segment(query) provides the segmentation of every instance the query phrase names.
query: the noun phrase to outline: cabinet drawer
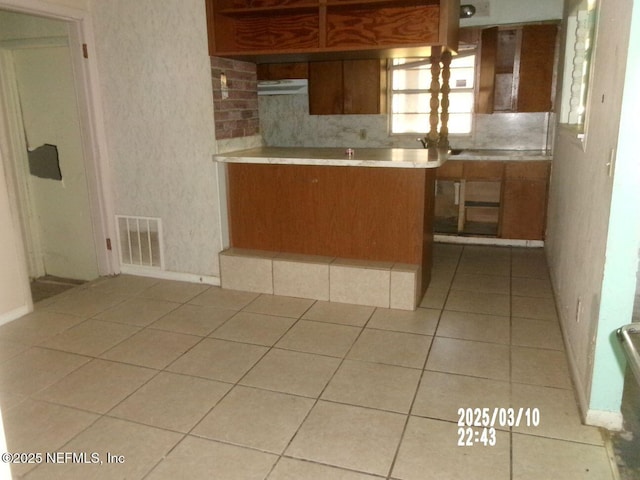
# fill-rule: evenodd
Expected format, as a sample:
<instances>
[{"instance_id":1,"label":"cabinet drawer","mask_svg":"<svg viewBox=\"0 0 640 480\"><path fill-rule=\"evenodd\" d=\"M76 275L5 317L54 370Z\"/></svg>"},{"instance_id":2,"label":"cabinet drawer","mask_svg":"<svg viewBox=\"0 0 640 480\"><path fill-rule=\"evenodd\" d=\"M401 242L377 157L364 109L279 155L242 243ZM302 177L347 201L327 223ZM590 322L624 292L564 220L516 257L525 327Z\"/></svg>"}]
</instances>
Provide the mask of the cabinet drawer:
<instances>
[{"instance_id":1,"label":"cabinet drawer","mask_svg":"<svg viewBox=\"0 0 640 480\"><path fill-rule=\"evenodd\" d=\"M436 169L436 179L447 179L458 180L463 177L463 168L464 162L460 161L448 160L441 166Z\"/></svg>"},{"instance_id":2,"label":"cabinet drawer","mask_svg":"<svg viewBox=\"0 0 640 480\"><path fill-rule=\"evenodd\" d=\"M503 177L503 162L493 161L464 161L464 178L467 180L494 180L501 181Z\"/></svg>"},{"instance_id":3,"label":"cabinet drawer","mask_svg":"<svg viewBox=\"0 0 640 480\"><path fill-rule=\"evenodd\" d=\"M523 162L507 162L505 169L505 178L510 179L547 180L549 176L550 162L546 161L525 161Z\"/></svg>"}]
</instances>

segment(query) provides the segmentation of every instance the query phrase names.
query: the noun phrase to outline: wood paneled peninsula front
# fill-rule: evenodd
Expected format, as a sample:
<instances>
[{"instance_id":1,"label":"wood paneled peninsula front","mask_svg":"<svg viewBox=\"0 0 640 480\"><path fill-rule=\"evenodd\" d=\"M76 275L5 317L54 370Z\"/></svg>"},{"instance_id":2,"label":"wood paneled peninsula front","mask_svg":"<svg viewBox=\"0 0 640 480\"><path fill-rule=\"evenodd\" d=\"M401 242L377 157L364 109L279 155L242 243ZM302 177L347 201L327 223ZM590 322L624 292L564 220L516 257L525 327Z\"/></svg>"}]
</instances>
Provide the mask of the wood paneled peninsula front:
<instances>
[{"instance_id":1,"label":"wood paneled peninsula front","mask_svg":"<svg viewBox=\"0 0 640 480\"><path fill-rule=\"evenodd\" d=\"M447 151L435 149L393 149L389 148L357 149L350 155L345 148L286 148L265 147L214 155L215 161L226 163L230 243L235 248L294 254L302 254L350 260L412 265L418 267L417 296L421 296L429 284L432 256L435 170L446 161Z\"/></svg>"}]
</instances>

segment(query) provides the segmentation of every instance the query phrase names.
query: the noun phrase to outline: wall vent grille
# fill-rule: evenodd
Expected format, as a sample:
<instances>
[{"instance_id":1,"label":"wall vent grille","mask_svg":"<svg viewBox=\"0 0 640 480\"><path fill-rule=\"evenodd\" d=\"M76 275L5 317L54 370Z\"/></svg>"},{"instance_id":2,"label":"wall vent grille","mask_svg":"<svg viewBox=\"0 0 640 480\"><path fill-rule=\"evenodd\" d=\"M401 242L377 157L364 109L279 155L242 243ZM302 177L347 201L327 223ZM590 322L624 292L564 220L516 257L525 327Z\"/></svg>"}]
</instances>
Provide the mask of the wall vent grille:
<instances>
[{"instance_id":1,"label":"wall vent grille","mask_svg":"<svg viewBox=\"0 0 640 480\"><path fill-rule=\"evenodd\" d=\"M120 253L120 262L122 266L158 269L163 271L164 269L162 223L160 218L148 217L124 216L116 215L117 225L118 241Z\"/></svg>"}]
</instances>

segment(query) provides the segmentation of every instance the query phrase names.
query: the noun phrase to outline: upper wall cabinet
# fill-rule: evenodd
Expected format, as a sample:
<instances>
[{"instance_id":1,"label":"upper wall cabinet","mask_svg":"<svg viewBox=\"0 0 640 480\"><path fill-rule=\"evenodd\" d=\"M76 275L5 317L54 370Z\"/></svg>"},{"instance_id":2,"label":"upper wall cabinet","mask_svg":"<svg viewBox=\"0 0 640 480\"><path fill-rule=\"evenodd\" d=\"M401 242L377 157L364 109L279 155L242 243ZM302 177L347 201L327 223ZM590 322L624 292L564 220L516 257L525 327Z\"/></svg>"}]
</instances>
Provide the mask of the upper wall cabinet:
<instances>
[{"instance_id":1,"label":"upper wall cabinet","mask_svg":"<svg viewBox=\"0 0 640 480\"><path fill-rule=\"evenodd\" d=\"M300 62L298 63L283 63L261 64L257 65L257 77L258 81L266 81L286 79L309 79L309 64L306 62Z\"/></svg>"},{"instance_id":2,"label":"upper wall cabinet","mask_svg":"<svg viewBox=\"0 0 640 480\"><path fill-rule=\"evenodd\" d=\"M557 59L557 42L558 24L539 24L483 29L481 33L479 83L476 109L476 113L511 112L545 112L553 110L554 76Z\"/></svg>"},{"instance_id":3,"label":"upper wall cabinet","mask_svg":"<svg viewBox=\"0 0 640 480\"><path fill-rule=\"evenodd\" d=\"M261 63L272 61L323 59L340 56L368 57L413 56L428 55L430 45L441 45L456 50L459 19L459 0L230 0L206 0L210 55L236 58Z\"/></svg>"},{"instance_id":4,"label":"upper wall cabinet","mask_svg":"<svg viewBox=\"0 0 640 480\"><path fill-rule=\"evenodd\" d=\"M309 114L314 115L366 114L378 114L386 112L386 76L385 61L376 59L364 59L362 60L343 60L309 63Z\"/></svg>"}]
</instances>

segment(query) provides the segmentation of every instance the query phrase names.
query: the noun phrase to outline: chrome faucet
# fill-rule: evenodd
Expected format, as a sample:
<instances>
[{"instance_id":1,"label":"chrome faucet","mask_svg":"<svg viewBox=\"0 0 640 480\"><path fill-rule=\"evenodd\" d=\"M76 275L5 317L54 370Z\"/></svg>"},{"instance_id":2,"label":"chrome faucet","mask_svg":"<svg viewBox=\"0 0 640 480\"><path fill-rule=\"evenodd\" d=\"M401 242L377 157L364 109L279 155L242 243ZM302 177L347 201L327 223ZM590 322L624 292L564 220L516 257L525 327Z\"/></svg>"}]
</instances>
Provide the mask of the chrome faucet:
<instances>
[{"instance_id":1,"label":"chrome faucet","mask_svg":"<svg viewBox=\"0 0 640 480\"><path fill-rule=\"evenodd\" d=\"M439 138L435 139L426 136L421 138L415 139L422 144L423 148L427 149L432 148L441 148L450 149L450 145L446 136L439 136Z\"/></svg>"},{"instance_id":2,"label":"chrome faucet","mask_svg":"<svg viewBox=\"0 0 640 480\"><path fill-rule=\"evenodd\" d=\"M429 137L425 136L426 137L417 138L416 140L420 142L425 149L426 149L439 146L438 145L438 140L430 139Z\"/></svg>"}]
</instances>

